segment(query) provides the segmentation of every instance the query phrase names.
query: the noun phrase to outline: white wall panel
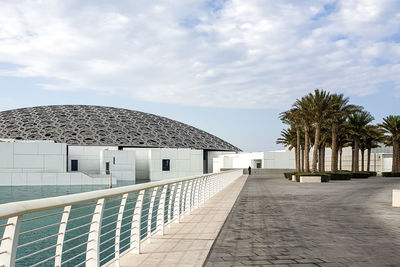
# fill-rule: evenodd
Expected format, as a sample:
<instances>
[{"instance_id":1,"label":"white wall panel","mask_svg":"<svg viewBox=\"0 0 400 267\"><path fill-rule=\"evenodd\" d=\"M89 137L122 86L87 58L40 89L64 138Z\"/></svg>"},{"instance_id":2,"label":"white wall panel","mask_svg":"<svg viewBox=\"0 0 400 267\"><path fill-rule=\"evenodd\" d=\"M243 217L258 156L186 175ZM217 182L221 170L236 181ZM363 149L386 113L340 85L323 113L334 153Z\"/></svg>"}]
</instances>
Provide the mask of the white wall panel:
<instances>
[{"instance_id":1,"label":"white wall panel","mask_svg":"<svg viewBox=\"0 0 400 267\"><path fill-rule=\"evenodd\" d=\"M168 148L157 148L153 149L150 149L150 180L159 180L182 177L187 176L198 175L203 174L203 151L201 150L182 149ZM162 159L170 159L170 171L162 171Z\"/></svg>"},{"instance_id":2,"label":"white wall panel","mask_svg":"<svg viewBox=\"0 0 400 267\"><path fill-rule=\"evenodd\" d=\"M39 143L38 144L38 154L53 155L61 155L63 151L63 147L66 147L66 144L62 144L46 142L41 142Z\"/></svg>"},{"instance_id":3,"label":"white wall panel","mask_svg":"<svg viewBox=\"0 0 400 267\"><path fill-rule=\"evenodd\" d=\"M14 155L14 168L21 169L25 169L29 168L34 169L44 169L44 156L42 155Z\"/></svg>"},{"instance_id":4,"label":"white wall panel","mask_svg":"<svg viewBox=\"0 0 400 267\"><path fill-rule=\"evenodd\" d=\"M26 173L26 182L30 185L42 185L42 173Z\"/></svg>"},{"instance_id":5,"label":"white wall panel","mask_svg":"<svg viewBox=\"0 0 400 267\"><path fill-rule=\"evenodd\" d=\"M14 142L14 153L17 154L38 154L38 142Z\"/></svg>"},{"instance_id":6,"label":"white wall panel","mask_svg":"<svg viewBox=\"0 0 400 267\"><path fill-rule=\"evenodd\" d=\"M12 173L12 180L11 182L13 186L22 186L27 184L27 174L25 173Z\"/></svg>"},{"instance_id":7,"label":"white wall panel","mask_svg":"<svg viewBox=\"0 0 400 267\"><path fill-rule=\"evenodd\" d=\"M66 158L61 155L44 155L44 171L47 172L64 172L65 170L65 164L64 159Z\"/></svg>"},{"instance_id":8,"label":"white wall panel","mask_svg":"<svg viewBox=\"0 0 400 267\"><path fill-rule=\"evenodd\" d=\"M9 186L11 185L12 173L1 173L0 171L0 186Z\"/></svg>"},{"instance_id":9,"label":"white wall panel","mask_svg":"<svg viewBox=\"0 0 400 267\"><path fill-rule=\"evenodd\" d=\"M13 158L14 151L14 148L13 143L1 142L0 143L0 169L14 168L13 163L14 156Z\"/></svg>"},{"instance_id":10,"label":"white wall panel","mask_svg":"<svg viewBox=\"0 0 400 267\"><path fill-rule=\"evenodd\" d=\"M56 174L54 173L42 173L42 184L45 185L57 185L57 180L58 178ZM65 175L68 175L66 172Z\"/></svg>"}]
</instances>

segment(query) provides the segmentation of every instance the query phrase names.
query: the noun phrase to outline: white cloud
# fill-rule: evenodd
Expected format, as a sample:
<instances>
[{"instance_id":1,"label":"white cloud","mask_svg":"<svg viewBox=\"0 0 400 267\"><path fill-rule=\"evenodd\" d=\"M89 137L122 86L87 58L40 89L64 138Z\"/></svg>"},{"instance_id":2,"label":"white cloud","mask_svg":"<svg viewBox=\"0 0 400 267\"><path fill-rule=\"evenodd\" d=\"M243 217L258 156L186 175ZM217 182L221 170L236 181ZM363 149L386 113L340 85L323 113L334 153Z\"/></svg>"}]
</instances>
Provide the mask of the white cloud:
<instances>
[{"instance_id":1,"label":"white cloud","mask_svg":"<svg viewBox=\"0 0 400 267\"><path fill-rule=\"evenodd\" d=\"M391 82L400 88L400 66L399 62L400 46L392 37L399 34L400 18L400 6L396 0L343 0L335 2L331 0L310 1L238 0L209 2L197 0L177 1L157 1L111 2L95 1L91 2L42 0L8 1L0 1L0 61L17 65L15 69L2 70L1 75L48 78L49 82L40 85L46 90L91 90L124 95L148 101L210 106L241 107L278 107L315 88L338 90L349 94L366 95L376 92L380 83Z\"/></svg>"}]
</instances>

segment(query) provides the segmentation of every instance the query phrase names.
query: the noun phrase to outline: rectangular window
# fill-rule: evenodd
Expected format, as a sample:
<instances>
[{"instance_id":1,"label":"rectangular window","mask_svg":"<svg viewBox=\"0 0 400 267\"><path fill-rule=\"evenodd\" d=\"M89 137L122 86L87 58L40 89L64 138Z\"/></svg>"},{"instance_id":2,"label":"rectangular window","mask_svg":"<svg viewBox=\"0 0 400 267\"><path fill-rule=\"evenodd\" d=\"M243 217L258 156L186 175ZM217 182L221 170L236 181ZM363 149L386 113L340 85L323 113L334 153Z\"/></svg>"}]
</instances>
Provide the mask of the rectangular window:
<instances>
[{"instance_id":1,"label":"rectangular window","mask_svg":"<svg viewBox=\"0 0 400 267\"><path fill-rule=\"evenodd\" d=\"M110 163L108 162L106 162L106 170L105 171L108 176L110 173Z\"/></svg>"},{"instance_id":2,"label":"rectangular window","mask_svg":"<svg viewBox=\"0 0 400 267\"><path fill-rule=\"evenodd\" d=\"M113 165L115 165L115 157L113 157Z\"/></svg>"},{"instance_id":3,"label":"rectangular window","mask_svg":"<svg viewBox=\"0 0 400 267\"><path fill-rule=\"evenodd\" d=\"M162 162L162 170L165 171L170 171L170 160L168 159L163 159Z\"/></svg>"},{"instance_id":4,"label":"rectangular window","mask_svg":"<svg viewBox=\"0 0 400 267\"><path fill-rule=\"evenodd\" d=\"M71 160L71 171L78 171L78 160Z\"/></svg>"}]
</instances>

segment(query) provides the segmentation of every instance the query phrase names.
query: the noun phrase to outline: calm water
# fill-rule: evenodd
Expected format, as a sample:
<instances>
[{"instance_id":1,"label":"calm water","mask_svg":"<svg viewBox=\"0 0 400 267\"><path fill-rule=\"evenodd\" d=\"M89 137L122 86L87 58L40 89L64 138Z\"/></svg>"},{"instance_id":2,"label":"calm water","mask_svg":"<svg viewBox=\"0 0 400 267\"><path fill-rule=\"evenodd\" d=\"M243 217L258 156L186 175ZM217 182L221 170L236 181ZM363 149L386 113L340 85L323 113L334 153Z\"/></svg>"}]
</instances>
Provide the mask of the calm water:
<instances>
[{"instance_id":1,"label":"calm water","mask_svg":"<svg viewBox=\"0 0 400 267\"><path fill-rule=\"evenodd\" d=\"M0 187L0 204L11 202L58 196L109 188L107 185L83 185L81 186L26 186ZM72 221L67 224L67 231L81 225L84 227L67 233L64 239L72 242L66 241L63 250L63 261L74 258L74 256L82 253L84 254L62 266L77 266L85 261L86 243L90 225L83 226L92 220L90 215L76 221ZM113 246L117 216L115 212L119 207L120 201L112 202L112 199L107 199L105 206L104 218L111 214L115 215L103 221L104 226L101 231L104 235L101 239L101 253L102 264L108 261L114 252ZM123 220L125 233L120 235L126 239L121 245L126 245L129 241L129 236L130 232L125 231L131 226L129 222L132 218L134 205L137 197L137 193L131 193L127 202L127 210L124 214ZM44 249L56 243L56 236L46 239L31 246L22 247L17 249L17 259L39 250ZM19 246L58 233L58 225L42 231L21 235L19 239ZM21 233L45 225L49 225L60 221L62 215L57 215L37 220L24 222L21 226ZM16 263L16 266L33 266L43 260L55 255L55 246L33 257L21 260ZM70 219L93 213L95 201L81 205L74 205L70 215ZM24 219L40 216L49 213L45 211L32 214L25 215ZM148 209L150 194L146 191L145 198L144 209ZM54 266L54 260L50 260L38 266ZM148 214L144 214L144 220L146 224L142 226L144 230L140 232L146 233L147 223L147 218ZM129 182L119 182L115 187L119 187L133 184ZM140 180L136 184L148 182L148 180ZM65 251L77 246L77 248L69 252ZM4 229L0 229L0 237L2 236ZM57 209L50 212L62 211L62 209ZM0 225L6 223L6 221L0 221ZM110 246L111 249L102 249ZM75 238L83 234L83 237Z\"/></svg>"},{"instance_id":2,"label":"calm water","mask_svg":"<svg viewBox=\"0 0 400 267\"><path fill-rule=\"evenodd\" d=\"M84 185L62 186L54 186L48 185L50 186L0 186L0 204L11 202L28 200L66 195L85 192L103 189L107 189L109 185ZM128 181L121 181L112 187L118 187L130 185L135 184ZM140 180L136 181L136 185L137 184L148 182L150 180Z\"/></svg>"}]
</instances>

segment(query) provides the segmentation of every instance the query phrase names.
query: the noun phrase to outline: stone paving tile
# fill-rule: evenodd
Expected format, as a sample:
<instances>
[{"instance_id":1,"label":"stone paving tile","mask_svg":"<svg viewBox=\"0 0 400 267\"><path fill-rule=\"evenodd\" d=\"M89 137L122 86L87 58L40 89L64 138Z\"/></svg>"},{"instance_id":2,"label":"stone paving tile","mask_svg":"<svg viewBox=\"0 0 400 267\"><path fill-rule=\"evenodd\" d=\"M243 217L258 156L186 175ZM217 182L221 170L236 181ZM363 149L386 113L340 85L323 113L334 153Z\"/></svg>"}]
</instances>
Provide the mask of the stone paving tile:
<instances>
[{"instance_id":1,"label":"stone paving tile","mask_svg":"<svg viewBox=\"0 0 400 267\"><path fill-rule=\"evenodd\" d=\"M395 266L400 266L400 209L391 208L391 189L400 187L400 179L375 177L364 180L336 181L325 184L302 184L290 182L284 179L270 178L262 176L250 176L240 194L208 256L204 266L234 266L238 264L257 266L312 266L327 267L360 266L364 267ZM226 256L219 256L222 252Z\"/></svg>"},{"instance_id":2,"label":"stone paving tile","mask_svg":"<svg viewBox=\"0 0 400 267\"><path fill-rule=\"evenodd\" d=\"M141 266L180 266L185 267L202 266L217 235L230 211L246 180L247 176L242 176L204 203L200 208L193 210L191 214L186 216L178 223L173 223L164 229L164 235L155 235L151 237L150 242L142 242L141 253L137 255L128 253L121 257L120 264L121 267ZM229 250L222 249L216 251L216 264L213 266L230 266L233 265L225 260L224 257L233 257ZM249 260L247 257L243 260ZM113 262L110 266L114 266Z\"/></svg>"}]
</instances>

